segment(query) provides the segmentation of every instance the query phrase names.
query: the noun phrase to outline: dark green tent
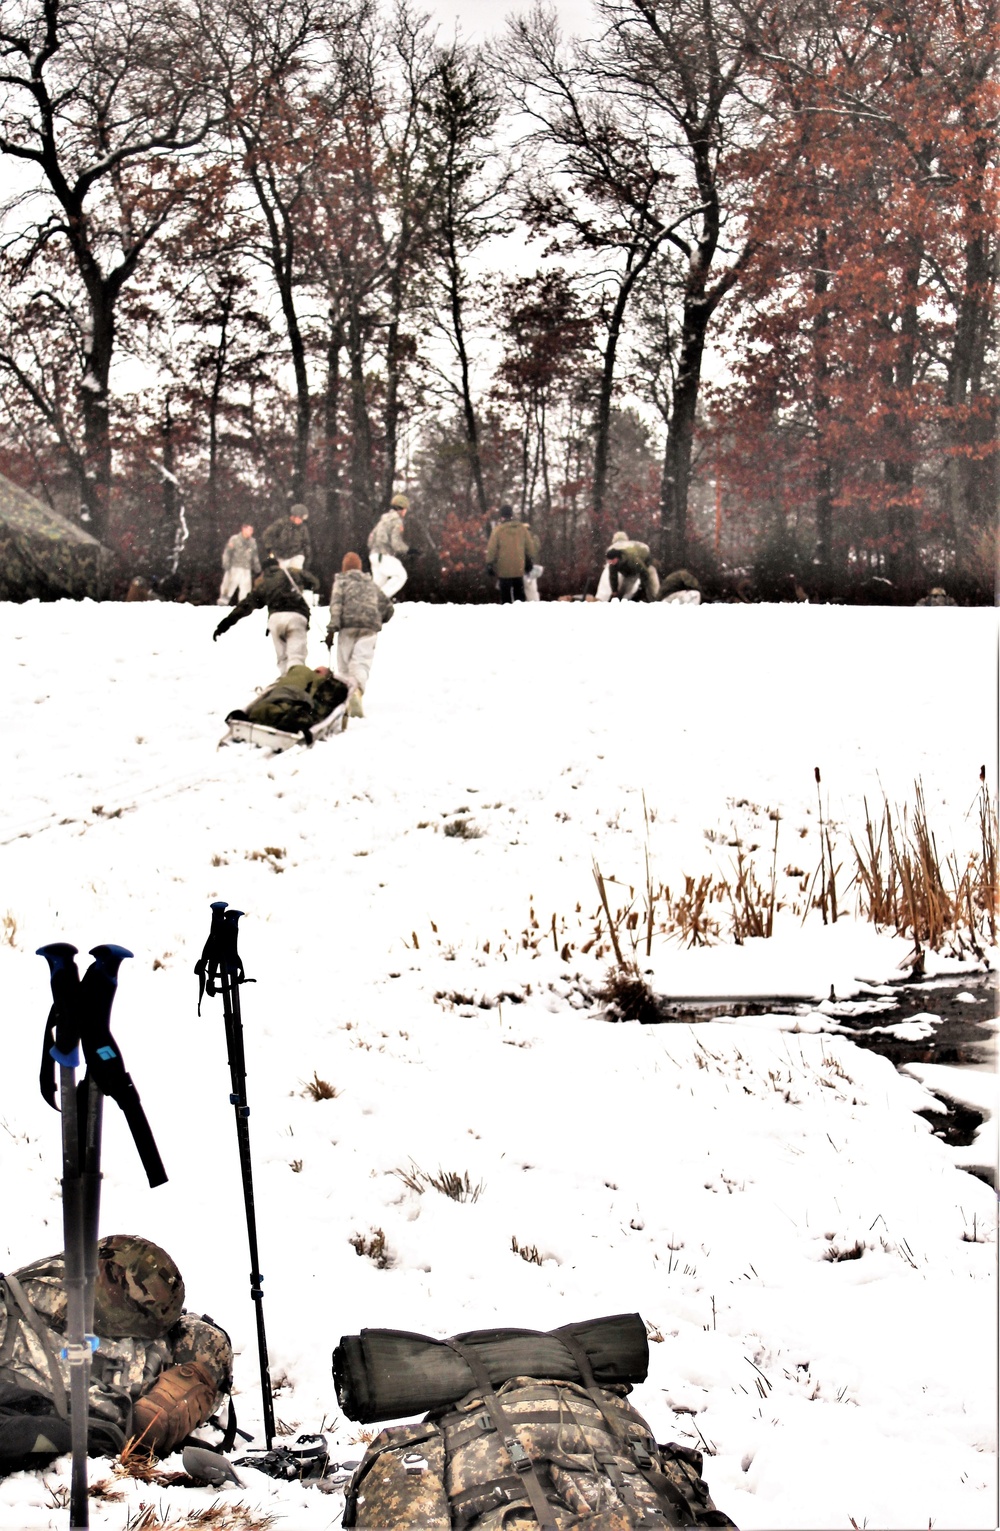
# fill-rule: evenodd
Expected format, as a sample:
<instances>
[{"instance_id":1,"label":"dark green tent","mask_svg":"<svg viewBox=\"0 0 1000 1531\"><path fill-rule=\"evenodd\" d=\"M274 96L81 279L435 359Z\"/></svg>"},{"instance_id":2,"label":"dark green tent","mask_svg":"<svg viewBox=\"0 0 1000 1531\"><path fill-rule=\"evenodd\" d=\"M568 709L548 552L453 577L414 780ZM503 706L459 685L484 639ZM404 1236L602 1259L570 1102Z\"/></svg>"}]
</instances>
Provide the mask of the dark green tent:
<instances>
[{"instance_id":1,"label":"dark green tent","mask_svg":"<svg viewBox=\"0 0 1000 1531\"><path fill-rule=\"evenodd\" d=\"M0 599L12 601L66 597L100 599L108 594L114 562L114 555L91 535L0 475Z\"/></svg>"}]
</instances>

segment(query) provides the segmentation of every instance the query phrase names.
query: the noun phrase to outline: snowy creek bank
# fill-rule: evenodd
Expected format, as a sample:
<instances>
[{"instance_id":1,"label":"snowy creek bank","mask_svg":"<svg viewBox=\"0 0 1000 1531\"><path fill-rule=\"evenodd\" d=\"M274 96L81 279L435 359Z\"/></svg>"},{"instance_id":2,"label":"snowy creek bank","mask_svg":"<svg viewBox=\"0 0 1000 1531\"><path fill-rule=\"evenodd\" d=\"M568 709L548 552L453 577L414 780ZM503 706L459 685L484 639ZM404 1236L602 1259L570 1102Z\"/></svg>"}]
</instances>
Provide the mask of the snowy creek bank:
<instances>
[{"instance_id":1,"label":"snowy creek bank","mask_svg":"<svg viewBox=\"0 0 1000 1531\"><path fill-rule=\"evenodd\" d=\"M657 994L746 997L768 1013L686 1018L671 1026L609 1025L593 1002L612 960L595 931L595 860L619 904L651 874L669 885L730 866L737 837L769 863L779 813L779 873L790 898L819 861L815 766L822 766L824 816L842 845L869 801L906 802L919 776L941 847L973 849L979 766L995 754L995 612L537 605L515 609L400 606L377 649L363 718L336 740L273 758L243 746L217 751L225 714L272 678L263 616L211 643L216 610L151 604L0 606L0 638L10 659L0 805L0 986L8 1019L0 1084L0 1268L11 1270L60 1246L58 1121L37 1093L38 1055L49 995L40 944L120 942L136 954L123 968L113 1023L171 1179L149 1192L119 1112L106 1112L102 1230L145 1232L178 1260L192 1307L212 1314L234 1337L240 1425L261 1435L254 1324L220 1001L197 1006L196 964L216 897L247 911L239 946L253 984L242 991L258 1227L277 1415L290 1429L327 1429L334 1460L357 1460L361 1434L337 1409L329 1360L340 1335L377 1325L441 1336L493 1325L545 1328L606 1313L639 1311L651 1333L649 1377L633 1396L658 1438L703 1446L711 1494L744 1531L996 1527L996 1201L921 1118L937 1089L854 1041L846 1004L881 999L909 946L846 913L829 929L785 911L772 938L686 951L656 934L648 964ZM247 1488L224 1493L291 1531L326 1531L340 1522L340 1496L247 1474ZM120 1480L121 1501L93 1500L91 1524L118 1531L149 1505L180 1528L212 1503L212 1491ZM67 1461L0 1482L1 1531L63 1527L51 1493L69 1481ZM458 1199L433 1187L442 1170L463 1180ZM313 621L311 658L325 658Z\"/></svg>"},{"instance_id":2,"label":"snowy creek bank","mask_svg":"<svg viewBox=\"0 0 1000 1531\"><path fill-rule=\"evenodd\" d=\"M935 1134L956 1151L955 1162L997 1189L997 1040L998 988L996 971L974 971L913 981L894 980L880 986L864 985L865 993L845 1002L829 1000L821 1012L795 996L668 997L652 994L651 1003L641 1004L635 1018L645 1025L769 1016L792 1029L819 1016L824 1027L848 1036L858 1046L872 1050L923 1082L935 1097L934 1103L918 1108Z\"/></svg>"}]
</instances>

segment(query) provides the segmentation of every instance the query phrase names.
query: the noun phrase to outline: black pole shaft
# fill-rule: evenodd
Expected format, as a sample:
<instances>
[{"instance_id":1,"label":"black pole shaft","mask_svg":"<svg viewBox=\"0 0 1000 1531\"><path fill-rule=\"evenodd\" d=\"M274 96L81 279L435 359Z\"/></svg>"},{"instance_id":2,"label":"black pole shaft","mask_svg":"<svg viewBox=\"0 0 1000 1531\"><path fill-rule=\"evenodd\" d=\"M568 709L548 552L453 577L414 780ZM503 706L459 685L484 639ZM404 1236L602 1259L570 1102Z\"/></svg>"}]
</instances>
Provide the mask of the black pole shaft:
<instances>
[{"instance_id":1,"label":"black pole shaft","mask_svg":"<svg viewBox=\"0 0 1000 1531\"><path fill-rule=\"evenodd\" d=\"M38 949L49 965L54 1008L46 1032L53 1040L49 1053L58 1065L62 1147L62 1202L64 1245L64 1284L67 1302L65 1355L69 1363L70 1383L71 1474L70 1527L89 1528L88 1464L87 1459L91 1356L86 1311L86 1265L84 1221L84 1190L81 1159L80 1111L82 1086L78 1092L75 1072L79 1064L79 977L74 959L77 949L63 942ZM43 1095L49 1096L43 1081Z\"/></svg>"},{"instance_id":2,"label":"black pole shaft","mask_svg":"<svg viewBox=\"0 0 1000 1531\"><path fill-rule=\"evenodd\" d=\"M258 1248L248 1120L249 1110L246 1095L246 1071L239 988L242 970L237 951L238 922L242 911L227 910L224 917L225 948L220 955L219 976L222 994L231 1085L230 1099L234 1108L251 1264L250 1285L255 1312L266 1448L270 1449L275 1436L273 1397L263 1311L262 1277Z\"/></svg>"},{"instance_id":3,"label":"black pole shaft","mask_svg":"<svg viewBox=\"0 0 1000 1531\"><path fill-rule=\"evenodd\" d=\"M83 1138L82 1171L82 1223L84 1259L86 1333L92 1332L94 1326L95 1292L98 1269L99 1223L102 1174L101 1159L104 1095L90 1080L86 1093L86 1113Z\"/></svg>"},{"instance_id":4,"label":"black pole shaft","mask_svg":"<svg viewBox=\"0 0 1000 1531\"><path fill-rule=\"evenodd\" d=\"M62 1120L63 1160L62 1195L64 1243L64 1283L67 1299L66 1350L70 1374L71 1478L70 1527L89 1527L89 1508L87 1446L91 1349L87 1338L83 1192L81 1168L77 1088L74 1068L60 1066L60 1096Z\"/></svg>"}]
</instances>

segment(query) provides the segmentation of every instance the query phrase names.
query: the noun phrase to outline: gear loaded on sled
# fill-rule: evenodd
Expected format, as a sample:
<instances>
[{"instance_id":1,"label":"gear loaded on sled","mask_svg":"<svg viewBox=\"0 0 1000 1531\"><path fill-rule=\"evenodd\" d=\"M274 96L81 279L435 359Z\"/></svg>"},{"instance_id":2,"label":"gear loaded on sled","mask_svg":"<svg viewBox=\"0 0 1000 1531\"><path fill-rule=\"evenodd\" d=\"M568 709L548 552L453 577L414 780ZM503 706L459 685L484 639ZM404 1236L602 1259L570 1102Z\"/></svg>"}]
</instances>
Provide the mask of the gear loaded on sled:
<instances>
[{"instance_id":1,"label":"gear loaded on sled","mask_svg":"<svg viewBox=\"0 0 1000 1531\"><path fill-rule=\"evenodd\" d=\"M219 743L243 740L278 752L301 742L308 744L329 734L341 732L346 725L347 685L325 670L314 671L304 664L291 667L281 679L269 687L244 709L238 709L227 715L228 732Z\"/></svg>"},{"instance_id":2,"label":"gear loaded on sled","mask_svg":"<svg viewBox=\"0 0 1000 1531\"><path fill-rule=\"evenodd\" d=\"M525 1531L536 1525L554 1531L663 1531L669 1527L732 1527L734 1523L714 1506L702 1476L702 1453L680 1445L658 1445L645 1421L626 1399L632 1383L645 1380L649 1361L645 1325L636 1313L565 1326L549 1333L509 1329L474 1331L443 1341L388 1330L370 1330L343 1338L333 1357L339 1404L349 1418L365 1421L429 1409L423 1422L386 1428L372 1441L347 1490L343 1526L361 1528L419 1528L423 1531Z\"/></svg>"}]
</instances>

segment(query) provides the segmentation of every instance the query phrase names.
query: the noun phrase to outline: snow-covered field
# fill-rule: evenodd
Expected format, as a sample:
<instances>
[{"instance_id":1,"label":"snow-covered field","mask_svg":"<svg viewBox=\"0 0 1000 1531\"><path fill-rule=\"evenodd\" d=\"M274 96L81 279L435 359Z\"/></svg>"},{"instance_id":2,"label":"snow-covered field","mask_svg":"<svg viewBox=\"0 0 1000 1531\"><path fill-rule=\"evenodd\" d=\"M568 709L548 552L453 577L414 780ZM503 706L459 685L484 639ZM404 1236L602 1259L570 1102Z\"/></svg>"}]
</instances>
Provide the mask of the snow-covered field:
<instances>
[{"instance_id":1,"label":"snow-covered field","mask_svg":"<svg viewBox=\"0 0 1000 1531\"><path fill-rule=\"evenodd\" d=\"M253 1313L220 1000L197 1009L194 970L215 898L247 910L240 947L254 985L242 989L266 1320L281 1421L330 1432L334 1459L359 1458L358 1428L339 1417L329 1360L339 1335L381 1325L442 1336L484 1325L552 1326L605 1313L639 1310L652 1336L649 1380L634 1395L658 1437L704 1445L711 1493L741 1528L996 1527L996 1201L988 1186L961 1170L915 1110L934 1101L923 1084L841 1035L827 999L897 975L908 946L848 916L831 926L784 911L772 940L685 951L658 938L641 965L662 994L811 996L812 1014L657 1026L609 1023L591 995L610 960L594 933L597 859L615 909L634 891L641 924L647 855L655 884L731 869L738 834L768 879L778 809L780 888L790 897L819 861L815 767L841 859L869 804L912 802L919 776L940 849L973 850L980 764L996 791L996 612L535 604L509 609L403 606L380 640L362 719L338 739L273 758L243 746L216 752L224 714L273 677L262 616L211 644L215 609L58 603L0 607L5 683L0 974L5 1014L0 1100L0 1265L10 1269L61 1247L59 1130L35 1083L49 987L36 946L58 939L129 946L113 1022L171 1178L151 1192L117 1108L106 1114L102 1232L141 1231L166 1246L185 1272L189 1307L214 1315L234 1336L241 1425L260 1431ZM249 1474L226 1495L275 1514L282 1531L338 1526L342 1499ZM122 1529L144 1503L173 1526L216 1495L123 1481L124 1501L92 1501L92 1525ZM63 1527L50 1487L69 1480L66 1460L46 1474L0 1482L0 1528ZM476 1201L408 1189L397 1172L467 1172ZM381 1229L391 1261L381 1270L350 1243ZM995 1118L995 1077L978 1075L976 1089ZM316 1102L304 1090L316 1074L337 1096ZM479 836L445 832L462 818ZM861 1258L830 1258L860 1241ZM312 661L325 657L314 620Z\"/></svg>"}]
</instances>

